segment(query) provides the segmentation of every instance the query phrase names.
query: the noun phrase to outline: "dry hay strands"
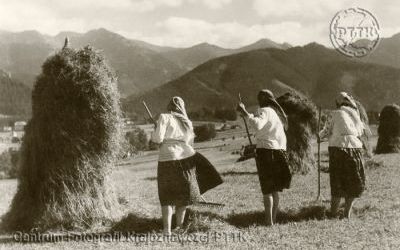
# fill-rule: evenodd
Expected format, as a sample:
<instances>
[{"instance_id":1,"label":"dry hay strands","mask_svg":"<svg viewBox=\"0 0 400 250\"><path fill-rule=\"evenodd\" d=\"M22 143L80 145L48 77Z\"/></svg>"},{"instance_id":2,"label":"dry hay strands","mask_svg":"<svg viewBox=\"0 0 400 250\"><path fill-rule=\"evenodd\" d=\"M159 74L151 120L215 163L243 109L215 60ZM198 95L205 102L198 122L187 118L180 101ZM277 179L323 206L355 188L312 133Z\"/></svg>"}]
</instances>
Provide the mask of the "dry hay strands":
<instances>
[{"instance_id":1,"label":"dry hay strands","mask_svg":"<svg viewBox=\"0 0 400 250\"><path fill-rule=\"evenodd\" d=\"M384 107L380 114L379 121L378 134L379 136L376 149L376 154L396 153L400 153L400 106L396 104L392 104Z\"/></svg>"},{"instance_id":2,"label":"dry hay strands","mask_svg":"<svg viewBox=\"0 0 400 250\"><path fill-rule=\"evenodd\" d=\"M297 173L306 174L312 169L315 164L314 156L312 151L311 142L317 132L317 124L318 122L316 106L306 97L294 92L289 92L277 98L278 103L282 106L288 117L289 126L286 134L287 136L287 148L289 159L289 164L293 173Z\"/></svg>"},{"instance_id":3,"label":"dry hay strands","mask_svg":"<svg viewBox=\"0 0 400 250\"><path fill-rule=\"evenodd\" d=\"M369 127L369 120L367 112L365 108L360 101L356 100L355 100L360 116L361 121L365 124L366 128L366 129L370 130ZM368 158L370 158L372 155L372 151L373 151L369 141L369 136L366 132L361 138L361 139L363 143L364 155Z\"/></svg>"},{"instance_id":4,"label":"dry hay strands","mask_svg":"<svg viewBox=\"0 0 400 250\"><path fill-rule=\"evenodd\" d=\"M34 88L32 97L33 105L33 115L27 127L22 147L18 190L12 202L11 208L4 218L3 227L9 230L29 230L34 227L43 230L58 228L69 229L82 229L94 227L119 218L120 212L118 201L113 189L109 176L118 154L121 135L120 124L120 115L119 94L117 90L117 81L112 70L107 64L101 54L89 47L77 50L66 47L47 60L42 67L42 74L37 78Z\"/></svg>"}]
</instances>

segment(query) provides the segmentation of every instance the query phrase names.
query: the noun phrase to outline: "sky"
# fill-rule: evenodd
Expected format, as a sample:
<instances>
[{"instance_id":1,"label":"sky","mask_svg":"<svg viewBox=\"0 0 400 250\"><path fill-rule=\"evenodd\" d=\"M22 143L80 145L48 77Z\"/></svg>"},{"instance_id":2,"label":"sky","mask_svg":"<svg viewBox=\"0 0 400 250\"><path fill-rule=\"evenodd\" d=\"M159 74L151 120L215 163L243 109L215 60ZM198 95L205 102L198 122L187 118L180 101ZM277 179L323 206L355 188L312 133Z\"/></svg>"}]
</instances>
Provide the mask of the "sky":
<instances>
[{"instance_id":1,"label":"sky","mask_svg":"<svg viewBox=\"0 0 400 250\"><path fill-rule=\"evenodd\" d=\"M287 42L293 45L302 45L312 42L316 42L329 46L329 29L330 21L338 11L352 7L359 7L369 10L377 19L381 28L381 36L389 37L396 33L400 32L400 1L392 0L0 0L0 30L13 31L36 30L44 34L55 35L61 31L73 31L82 33L92 29L105 28L129 38L141 40L163 46L188 47L202 42L206 42L228 48L235 48L252 43L262 38L267 38L280 43Z\"/></svg>"}]
</instances>

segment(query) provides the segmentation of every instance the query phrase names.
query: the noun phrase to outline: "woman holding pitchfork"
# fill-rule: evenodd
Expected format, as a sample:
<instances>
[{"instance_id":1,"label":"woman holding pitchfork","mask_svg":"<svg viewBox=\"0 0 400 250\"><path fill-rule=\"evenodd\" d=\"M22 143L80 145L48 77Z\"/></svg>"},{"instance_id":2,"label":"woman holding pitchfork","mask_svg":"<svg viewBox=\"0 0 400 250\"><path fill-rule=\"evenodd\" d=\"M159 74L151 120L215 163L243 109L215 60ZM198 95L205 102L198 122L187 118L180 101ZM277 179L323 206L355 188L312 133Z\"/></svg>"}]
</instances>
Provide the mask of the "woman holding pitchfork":
<instances>
[{"instance_id":1,"label":"woman holding pitchfork","mask_svg":"<svg viewBox=\"0 0 400 250\"><path fill-rule=\"evenodd\" d=\"M244 104L241 101L237 107L244 117L248 118L249 122L256 130L256 164L260 183L264 199L266 218L267 225L273 225L276 221L276 217L279 207L279 193L285 188L289 188L291 180L291 174L288 165L286 150L286 136L285 131L288 125L287 117L281 106L276 101L273 94L270 90L264 89L259 92L258 97L259 106L260 106L257 117L247 112Z\"/></svg>"}]
</instances>

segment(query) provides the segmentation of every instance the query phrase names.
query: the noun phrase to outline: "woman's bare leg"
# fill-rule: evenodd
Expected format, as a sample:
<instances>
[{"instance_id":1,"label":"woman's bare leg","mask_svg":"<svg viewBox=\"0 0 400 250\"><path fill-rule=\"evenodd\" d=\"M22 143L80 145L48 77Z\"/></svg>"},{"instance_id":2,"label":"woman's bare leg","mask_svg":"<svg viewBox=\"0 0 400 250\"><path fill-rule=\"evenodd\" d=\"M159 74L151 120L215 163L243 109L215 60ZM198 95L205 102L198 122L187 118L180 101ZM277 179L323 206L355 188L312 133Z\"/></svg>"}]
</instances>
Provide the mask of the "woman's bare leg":
<instances>
[{"instance_id":1,"label":"woman's bare leg","mask_svg":"<svg viewBox=\"0 0 400 250\"><path fill-rule=\"evenodd\" d=\"M267 194L263 196L264 200L265 212L266 219L266 223L268 226L272 226L273 224L273 208L274 202L273 195L271 194Z\"/></svg>"},{"instance_id":2,"label":"woman's bare leg","mask_svg":"<svg viewBox=\"0 0 400 250\"><path fill-rule=\"evenodd\" d=\"M352 207L354 203L354 197L346 197L345 200L345 207L344 214L346 218L350 219L352 211Z\"/></svg>"},{"instance_id":3,"label":"woman's bare leg","mask_svg":"<svg viewBox=\"0 0 400 250\"><path fill-rule=\"evenodd\" d=\"M275 192L272 194L273 198L273 208L272 213L273 223L276 223L276 220L277 214L279 210L279 193L277 192Z\"/></svg>"},{"instance_id":4,"label":"woman's bare leg","mask_svg":"<svg viewBox=\"0 0 400 250\"><path fill-rule=\"evenodd\" d=\"M163 234L166 235L170 235L171 233L171 225L173 210L172 206L166 205L168 206L162 206L162 210L163 228Z\"/></svg>"},{"instance_id":5,"label":"woman's bare leg","mask_svg":"<svg viewBox=\"0 0 400 250\"><path fill-rule=\"evenodd\" d=\"M184 221L186 211L187 207L185 206L180 206L176 208L176 226L182 228Z\"/></svg>"}]
</instances>

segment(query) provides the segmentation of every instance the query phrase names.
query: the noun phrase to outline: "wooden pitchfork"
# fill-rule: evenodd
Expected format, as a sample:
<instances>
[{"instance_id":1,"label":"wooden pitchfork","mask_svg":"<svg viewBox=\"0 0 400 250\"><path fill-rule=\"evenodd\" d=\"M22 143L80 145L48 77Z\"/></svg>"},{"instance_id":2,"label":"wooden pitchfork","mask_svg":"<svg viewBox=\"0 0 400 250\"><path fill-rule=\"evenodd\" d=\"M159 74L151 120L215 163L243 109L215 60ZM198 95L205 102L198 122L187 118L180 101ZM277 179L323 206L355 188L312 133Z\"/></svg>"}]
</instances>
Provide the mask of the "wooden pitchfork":
<instances>
[{"instance_id":1,"label":"wooden pitchfork","mask_svg":"<svg viewBox=\"0 0 400 250\"><path fill-rule=\"evenodd\" d=\"M322 199L321 194L321 142L319 137L319 133L321 128L321 106L317 109L319 110L318 117L318 123L317 128L318 128L317 132L318 140L318 154L317 158L318 164L318 186L317 197L316 199L317 201Z\"/></svg>"},{"instance_id":2,"label":"wooden pitchfork","mask_svg":"<svg viewBox=\"0 0 400 250\"><path fill-rule=\"evenodd\" d=\"M244 116L242 116L244 122L247 135L249 140L249 144L252 146L253 145L250 134L248 127L247 121L246 120ZM240 103L242 103L241 94L239 93L238 95Z\"/></svg>"}]
</instances>

